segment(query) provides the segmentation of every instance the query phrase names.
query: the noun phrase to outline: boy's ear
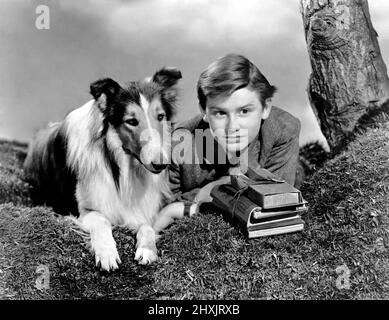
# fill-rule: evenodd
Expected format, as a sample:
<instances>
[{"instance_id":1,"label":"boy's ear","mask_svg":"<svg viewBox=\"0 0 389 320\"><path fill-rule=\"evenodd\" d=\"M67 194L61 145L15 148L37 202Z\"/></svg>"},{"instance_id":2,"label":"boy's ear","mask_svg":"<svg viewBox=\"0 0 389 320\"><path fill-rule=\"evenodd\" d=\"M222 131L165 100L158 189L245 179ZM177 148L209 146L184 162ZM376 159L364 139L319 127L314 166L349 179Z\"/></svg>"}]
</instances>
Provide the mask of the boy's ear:
<instances>
[{"instance_id":1,"label":"boy's ear","mask_svg":"<svg viewBox=\"0 0 389 320\"><path fill-rule=\"evenodd\" d=\"M93 97L97 102L98 107L101 111L105 111L107 107L114 97L118 92L120 88L120 85L115 81L109 78L104 78L91 83L90 88L90 92Z\"/></svg>"},{"instance_id":2,"label":"boy's ear","mask_svg":"<svg viewBox=\"0 0 389 320\"><path fill-rule=\"evenodd\" d=\"M267 119L269 117L271 110L272 106L271 104L271 100L269 97L267 100L266 98L265 105L263 107L262 119Z\"/></svg>"},{"instance_id":3,"label":"boy's ear","mask_svg":"<svg viewBox=\"0 0 389 320\"><path fill-rule=\"evenodd\" d=\"M177 84L178 80L182 78L182 74L181 73L177 68L171 67L164 67L156 72L152 77L152 81L158 84L165 89L171 88L172 87Z\"/></svg>"}]
</instances>

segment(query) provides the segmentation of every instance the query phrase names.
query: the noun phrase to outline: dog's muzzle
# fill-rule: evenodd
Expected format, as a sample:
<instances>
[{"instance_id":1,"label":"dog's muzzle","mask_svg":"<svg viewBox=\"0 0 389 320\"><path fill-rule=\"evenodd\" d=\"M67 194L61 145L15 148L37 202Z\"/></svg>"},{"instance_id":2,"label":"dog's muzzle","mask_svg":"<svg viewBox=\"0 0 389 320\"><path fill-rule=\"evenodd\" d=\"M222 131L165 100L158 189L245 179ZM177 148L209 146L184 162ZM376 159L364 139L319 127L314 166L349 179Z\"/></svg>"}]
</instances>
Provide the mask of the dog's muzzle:
<instances>
[{"instance_id":1,"label":"dog's muzzle","mask_svg":"<svg viewBox=\"0 0 389 320\"><path fill-rule=\"evenodd\" d=\"M122 147L125 153L130 155L134 157L134 158L138 160L138 162L142 164L144 168L151 172L151 173L158 174L160 173L167 168L168 164L164 164L156 163L151 162L149 165L144 164L139 157L139 156L132 152L128 149L123 146L124 147Z\"/></svg>"}]
</instances>

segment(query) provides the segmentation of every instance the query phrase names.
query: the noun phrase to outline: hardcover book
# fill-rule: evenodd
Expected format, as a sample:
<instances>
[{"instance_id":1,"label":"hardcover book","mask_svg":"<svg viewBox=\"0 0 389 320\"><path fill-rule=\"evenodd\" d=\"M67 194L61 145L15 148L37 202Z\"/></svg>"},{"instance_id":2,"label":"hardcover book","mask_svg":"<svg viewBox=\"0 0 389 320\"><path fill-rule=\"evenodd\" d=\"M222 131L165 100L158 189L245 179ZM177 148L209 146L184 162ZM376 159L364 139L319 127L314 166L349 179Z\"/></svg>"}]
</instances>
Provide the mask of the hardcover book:
<instances>
[{"instance_id":1,"label":"hardcover book","mask_svg":"<svg viewBox=\"0 0 389 320\"><path fill-rule=\"evenodd\" d=\"M260 169L261 173L265 173L264 175L260 175L255 171L249 168L246 175L241 175L231 176L231 184L237 191L244 190L246 196L264 210L288 206L298 206L304 203L300 191L284 181L280 180L265 169Z\"/></svg>"},{"instance_id":2,"label":"hardcover book","mask_svg":"<svg viewBox=\"0 0 389 320\"><path fill-rule=\"evenodd\" d=\"M247 236L249 239L254 238L267 236L274 235L283 234L301 231L304 229L304 222L301 218L302 223L298 224L285 226L281 227L261 229L257 230L248 230Z\"/></svg>"},{"instance_id":3,"label":"hardcover book","mask_svg":"<svg viewBox=\"0 0 389 320\"><path fill-rule=\"evenodd\" d=\"M293 215L295 216L291 216L268 221L261 222L250 226L248 228L249 231L258 230L270 229L283 227L290 226L298 224L304 224L304 222L298 214Z\"/></svg>"}]
</instances>

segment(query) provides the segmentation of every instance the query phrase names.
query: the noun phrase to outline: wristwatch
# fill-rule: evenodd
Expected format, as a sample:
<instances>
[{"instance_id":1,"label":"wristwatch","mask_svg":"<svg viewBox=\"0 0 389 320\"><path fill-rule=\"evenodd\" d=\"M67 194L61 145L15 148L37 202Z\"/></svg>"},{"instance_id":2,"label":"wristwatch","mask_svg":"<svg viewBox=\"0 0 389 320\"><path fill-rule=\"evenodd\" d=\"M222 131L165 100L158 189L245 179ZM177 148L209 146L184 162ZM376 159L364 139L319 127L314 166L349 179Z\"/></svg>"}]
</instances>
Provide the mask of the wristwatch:
<instances>
[{"instance_id":1,"label":"wristwatch","mask_svg":"<svg viewBox=\"0 0 389 320\"><path fill-rule=\"evenodd\" d=\"M199 213L199 209L202 202L201 201L195 202L197 201L193 202L185 201L184 204L184 209L183 216L186 217L190 217L191 215L191 210L192 206L195 206L195 209L193 213L192 211L192 216Z\"/></svg>"}]
</instances>

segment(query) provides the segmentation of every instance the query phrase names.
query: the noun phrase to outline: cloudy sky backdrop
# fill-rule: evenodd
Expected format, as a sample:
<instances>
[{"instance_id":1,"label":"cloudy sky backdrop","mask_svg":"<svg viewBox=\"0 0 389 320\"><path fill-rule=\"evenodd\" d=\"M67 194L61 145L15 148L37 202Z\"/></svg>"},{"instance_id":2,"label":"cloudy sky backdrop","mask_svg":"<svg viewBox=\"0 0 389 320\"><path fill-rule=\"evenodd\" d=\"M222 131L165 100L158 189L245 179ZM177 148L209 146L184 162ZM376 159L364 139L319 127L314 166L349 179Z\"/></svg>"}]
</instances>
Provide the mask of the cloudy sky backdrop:
<instances>
[{"instance_id":1,"label":"cloudy sky backdrop","mask_svg":"<svg viewBox=\"0 0 389 320\"><path fill-rule=\"evenodd\" d=\"M89 84L96 79L107 76L121 82L139 79L149 75L162 66L176 66L183 72L181 86L181 105L178 118L182 119L198 114L198 109L195 88L199 74L207 65L218 57L230 52L240 53L251 59L279 90L272 103L282 107L302 120L301 143L323 138L310 108L306 92L310 68L298 0L136 0L128 1L82 0L0 0L0 137L28 141L34 132L48 122L62 119L69 111L89 100ZM384 61L389 64L389 0L369 0L373 24L377 31ZM41 3L50 8L50 30L39 30L35 28L36 13L35 9Z\"/></svg>"}]
</instances>

